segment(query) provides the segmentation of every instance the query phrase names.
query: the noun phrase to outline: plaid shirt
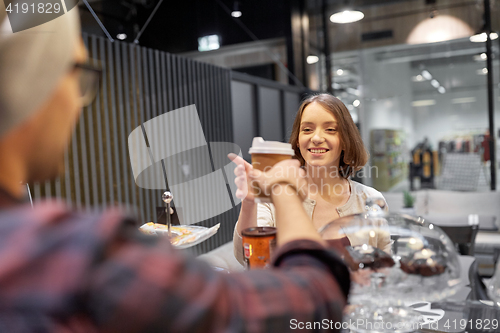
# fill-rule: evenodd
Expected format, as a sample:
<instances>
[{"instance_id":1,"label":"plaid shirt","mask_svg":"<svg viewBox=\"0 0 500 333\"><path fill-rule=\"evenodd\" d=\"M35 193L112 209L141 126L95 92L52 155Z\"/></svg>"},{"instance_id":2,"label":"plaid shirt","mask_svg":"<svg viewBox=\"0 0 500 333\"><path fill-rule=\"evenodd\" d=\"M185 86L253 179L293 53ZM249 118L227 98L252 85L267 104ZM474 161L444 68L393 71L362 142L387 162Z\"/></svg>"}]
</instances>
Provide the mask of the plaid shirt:
<instances>
[{"instance_id":1,"label":"plaid shirt","mask_svg":"<svg viewBox=\"0 0 500 333\"><path fill-rule=\"evenodd\" d=\"M23 205L0 211L0 332L233 332L283 332L292 330L291 323L324 322L339 322L349 286L349 276L346 269L337 259L315 242L303 240L290 243L279 250L275 264L281 269L251 271L240 274L221 274L212 270L208 265L174 250L166 240L139 234L134 221L112 209L98 216L69 211L60 203L48 202L31 207Z\"/></svg>"}]
</instances>

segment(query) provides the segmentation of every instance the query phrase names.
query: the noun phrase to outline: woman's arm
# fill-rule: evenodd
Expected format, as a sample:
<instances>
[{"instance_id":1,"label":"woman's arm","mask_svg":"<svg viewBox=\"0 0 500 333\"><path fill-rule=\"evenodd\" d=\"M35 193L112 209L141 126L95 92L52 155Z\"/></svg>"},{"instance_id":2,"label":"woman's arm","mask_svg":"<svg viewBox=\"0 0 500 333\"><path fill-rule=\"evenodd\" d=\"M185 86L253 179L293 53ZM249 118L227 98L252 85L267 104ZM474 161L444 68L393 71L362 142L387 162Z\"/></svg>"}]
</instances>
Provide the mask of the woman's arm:
<instances>
[{"instance_id":1,"label":"woman's arm","mask_svg":"<svg viewBox=\"0 0 500 333\"><path fill-rule=\"evenodd\" d=\"M244 266L244 260L242 246L242 240L241 235L243 230L250 227L257 226L257 205L254 200L253 193L251 193L249 183L249 174L253 168L250 164L245 161L239 156L235 154L229 154L228 157L237 165L234 171L236 177L235 182L237 186L236 197L242 199L242 203L238 220L235 226L233 237L233 251L236 259Z\"/></svg>"},{"instance_id":2,"label":"woman's arm","mask_svg":"<svg viewBox=\"0 0 500 333\"><path fill-rule=\"evenodd\" d=\"M257 217L257 206L256 202L251 205L245 205L245 201L242 201L242 204L239 217L236 223L233 236L233 249L234 255L237 260L240 264L244 265L244 258L242 244L242 231L247 228L257 225L256 221Z\"/></svg>"},{"instance_id":3,"label":"woman's arm","mask_svg":"<svg viewBox=\"0 0 500 333\"><path fill-rule=\"evenodd\" d=\"M238 234L241 235L243 230L248 228L257 226L257 204L254 202L247 202L243 199L240 212L237 223L235 227Z\"/></svg>"},{"instance_id":4,"label":"woman's arm","mask_svg":"<svg viewBox=\"0 0 500 333\"><path fill-rule=\"evenodd\" d=\"M229 154L228 156L236 165L234 172L236 177L235 182L237 186L236 197L241 199L242 201L241 209L235 231L240 235L243 230L257 225L257 205L255 202L253 193L251 190L249 174L253 169L252 165L236 154Z\"/></svg>"}]
</instances>

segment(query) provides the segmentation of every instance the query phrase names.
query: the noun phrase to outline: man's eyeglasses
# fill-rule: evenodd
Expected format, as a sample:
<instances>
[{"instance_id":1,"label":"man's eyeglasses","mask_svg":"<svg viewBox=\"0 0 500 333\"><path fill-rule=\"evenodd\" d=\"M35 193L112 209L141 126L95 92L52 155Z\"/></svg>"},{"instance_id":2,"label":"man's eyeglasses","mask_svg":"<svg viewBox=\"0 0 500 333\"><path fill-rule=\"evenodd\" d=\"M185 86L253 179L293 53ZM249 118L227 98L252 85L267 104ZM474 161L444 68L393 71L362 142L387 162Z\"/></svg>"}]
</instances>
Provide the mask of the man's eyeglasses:
<instances>
[{"instance_id":1,"label":"man's eyeglasses","mask_svg":"<svg viewBox=\"0 0 500 333\"><path fill-rule=\"evenodd\" d=\"M74 69L80 70L79 78L80 92L80 98L82 107L87 106L92 102L95 97L98 90L99 84L100 79L102 74L102 70L98 67L91 65L87 63L74 63Z\"/></svg>"}]
</instances>

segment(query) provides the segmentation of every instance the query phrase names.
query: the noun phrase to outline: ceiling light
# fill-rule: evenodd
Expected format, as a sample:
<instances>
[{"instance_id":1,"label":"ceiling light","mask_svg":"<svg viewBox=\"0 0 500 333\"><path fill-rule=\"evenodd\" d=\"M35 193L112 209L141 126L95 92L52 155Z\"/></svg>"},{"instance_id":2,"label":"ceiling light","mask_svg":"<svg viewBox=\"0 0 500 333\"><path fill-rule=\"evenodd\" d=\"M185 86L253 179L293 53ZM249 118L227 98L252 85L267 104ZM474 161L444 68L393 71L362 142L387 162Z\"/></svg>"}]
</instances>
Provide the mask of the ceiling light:
<instances>
[{"instance_id":1,"label":"ceiling light","mask_svg":"<svg viewBox=\"0 0 500 333\"><path fill-rule=\"evenodd\" d=\"M476 97L465 97L461 98L456 98L451 100L452 104L456 104L471 103L476 102Z\"/></svg>"},{"instance_id":2,"label":"ceiling light","mask_svg":"<svg viewBox=\"0 0 500 333\"><path fill-rule=\"evenodd\" d=\"M428 18L423 20L414 27L408 35L406 41L409 44L413 44L432 43L446 41L461 38L468 37L474 34L474 32L469 25L459 18L448 15L440 15L434 18Z\"/></svg>"},{"instance_id":3,"label":"ceiling light","mask_svg":"<svg viewBox=\"0 0 500 333\"><path fill-rule=\"evenodd\" d=\"M342 24L346 23L350 23L358 21L364 18L364 14L360 11L352 10L345 10L334 14L330 16L330 21L334 23L338 23Z\"/></svg>"},{"instance_id":4,"label":"ceiling light","mask_svg":"<svg viewBox=\"0 0 500 333\"><path fill-rule=\"evenodd\" d=\"M360 101L359 100L355 100L353 103L353 104L354 107L358 107L360 105Z\"/></svg>"},{"instance_id":5,"label":"ceiling light","mask_svg":"<svg viewBox=\"0 0 500 333\"><path fill-rule=\"evenodd\" d=\"M469 38L471 42L486 42L487 36L488 35L484 32L472 36ZM493 40L497 39L498 38L498 34L494 32L490 33L490 39Z\"/></svg>"},{"instance_id":6,"label":"ceiling light","mask_svg":"<svg viewBox=\"0 0 500 333\"><path fill-rule=\"evenodd\" d=\"M439 86L438 88L438 92L442 94L443 94L447 91L446 90L443 86Z\"/></svg>"},{"instance_id":7,"label":"ceiling light","mask_svg":"<svg viewBox=\"0 0 500 333\"><path fill-rule=\"evenodd\" d=\"M484 68L476 70L476 74L479 75L486 75L488 73L488 69L487 68Z\"/></svg>"},{"instance_id":8,"label":"ceiling light","mask_svg":"<svg viewBox=\"0 0 500 333\"><path fill-rule=\"evenodd\" d=\"M422 75L418 74L418 75L412 77L412 81L417 82L425 81L424 80L424 79Z\"/></svg>"},{"instance_id":9,"label":"ceiling light","mask_svg":"<svg viewBox=\"0 0 500 333\"><path fill-rule=\"evenodd\" d=\"M423 100L413 101L412 104L413 107L419 107L435 105L436 103L436 101L432 99L433 100Z\"/></svg>"},{"instance_id":10,"label":"ceiling light","mask_svg":"<svg viewBox=\"0 0 500 333\"><path fill-rule=\"evenodd\" d=\"M220 48L219 37L218 35L208 35L210 36L206 36L198 38L198 49L200 52L214 50Z\"/></svg>"},{"instance_id":11,"label":"ceiling light","mask_svg":"<svg viewBox=\"0 0 500 333\"><path fill-rule=\"evenodd\" d=\"M319 61L319 57L315 55L309 55L306 60L308 64L313 64L318 62Z\"/></svg>"},{"instance_id":12,"label":"ceiling light","mask_svg":"<svg viewBox=\"0 0 500 333\"><path fill-rule=\"evenodd\" d=\"M437 88L441 85L439 83L436 79L432 79L434 80L431 80L431 85L436 88Z\"/></svg>"},{"instance_id":13,"label":"ceiling light","mask_svg":"<svg viewBox=\"0 0 500 333\"><path fill-rule=\"evenodd\" d=\"M435 31L428 34L427 37L429 43L433 43L437 42L446 41L450 39L451 39L448 32L446 31Z\"/></svg>"},{"instance_id":14,"label":"ceiling light","mask_svg":"<svg viewBox=\"0 0 500 333\"><path fill-rule=\"evenodd\" d=\"M341 76L339 75L343 75L344 71L342 69L339 69L336 71L337 75Z\"/></svg>"},{"instance_id":15,"label":"ceiling light","mask_svg":"<svg viewBox=\"0 0 500 333\"><path fill-rule=\"evenodd\" d=\"M487 60L487 54L485 53L480 53L482 54L477 54L473 56L474 61L481 62Z\"/></svg>"},{"instance_id":16,"label":"ceiling light","mask_svg":"<svg viewBox=\"0 0 500 333\"><path fill-rule=\"evenodd\" d=\"M432 76L429 71L425 70L424 69L421 73L423 77L427 80L431 80L432 78Z\"/></svg>"},{"instance_id":17,"label":"ceiling light","mask_svg":"<svg viewBox=\"0 0 500 333\"><path fill-rule=\"evenodd\" d=\"M235 18L238 18L242 16L242 14L239 1L235 1L233 5L233 11L231 12L231 16Z\"/></svg>"},{"instance_id":18,"label":"ceiling light","mask_svg":"<svg viewBox=\"0 0 500 333\"><path fill-rule=\"evenodd\" d=\"M118 33L120 34L117 34L116 38L120 40L125 40L127 38L127 34L123 33Z\"/></svg>"}]
</instances>

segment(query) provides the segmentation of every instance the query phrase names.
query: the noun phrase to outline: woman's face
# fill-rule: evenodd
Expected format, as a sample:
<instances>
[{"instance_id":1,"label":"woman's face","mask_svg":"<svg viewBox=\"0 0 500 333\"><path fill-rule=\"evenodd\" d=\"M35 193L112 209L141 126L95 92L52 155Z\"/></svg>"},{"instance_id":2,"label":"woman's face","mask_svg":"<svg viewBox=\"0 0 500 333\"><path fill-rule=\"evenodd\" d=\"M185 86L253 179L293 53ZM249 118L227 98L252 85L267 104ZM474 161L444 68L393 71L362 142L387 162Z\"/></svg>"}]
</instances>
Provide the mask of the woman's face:
<instances>
[{"instance_id":1,"label":"woman's face","mask_svg":"<svg viewBox=\"0 0 500 333\"><path fill-rule=\"evenodd\" d=\"M328 111L319 104L314 101L304 109L301 120L298 142L299 148L307 166L320 167L318 166L329 167L339 167L340 155L342 150L337 121L333 114Z\"/></svg>"}]
</instances>

